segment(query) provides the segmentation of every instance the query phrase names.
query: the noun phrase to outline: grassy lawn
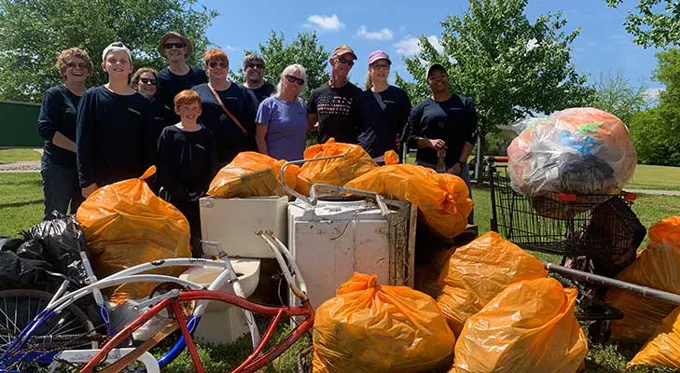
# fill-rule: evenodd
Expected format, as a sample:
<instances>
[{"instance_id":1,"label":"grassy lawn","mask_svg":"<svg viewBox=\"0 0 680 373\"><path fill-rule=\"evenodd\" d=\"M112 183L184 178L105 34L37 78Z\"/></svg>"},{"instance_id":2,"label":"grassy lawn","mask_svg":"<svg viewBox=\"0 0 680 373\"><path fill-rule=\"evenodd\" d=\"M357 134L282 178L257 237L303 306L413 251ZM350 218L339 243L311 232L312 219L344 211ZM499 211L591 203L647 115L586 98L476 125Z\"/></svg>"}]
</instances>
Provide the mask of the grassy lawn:
<instances>
[{"instance_id":1,"label":"grassy lawn","mask_svg":"<svg viewBox=\"0 0 680 373\"><path fill-rule=\"evenodd\" d=\"M16 236L20 229L27 229L42 219L43 209L43 199L39 173L1 173L0 178L0 236ZM640 346L606 345L591 345L586 361L588 372L623 372L627 361L631 359ZM246 336L233 345L227 346L201 346L198 353L205 358L207 372L221 372L234 367L234 363L243 360L249 350L249 338ZM660 219L680 213L680 196L662 196L640 195L632 208L647 228ZM472 194L475 205L475 218L481 234L490 231L491 208L489 191L485 189L475 189ZM264 372L296 372L296 354L311 343L308 337L294 346ZM168 368L168 372L185 372L190 371L191 362L189 356L185 353ZM536 253L543 260L555 261L558 257ZM276 334L276 338L282 338L287 330L285 326ZM633 370L637 371L669 372L672 370Z\"/></svg>"},{"instance_id":2,"label":"grassy lawn","mask_svg":"<svg viewBox=\"0 0 680 373\"><path fill-rule=\"evenodd\" d=\"M680 190L680 167L655 166L649 165L637 165L635 173L633 177L626 187L632 189L643 189L666 190Z\"/></svg>"},{"instance_id":3,"label":"grassy lawn","mask_svg":"<svg viewBox=\"0 0 680 373\"><path fill-rule=\"evenodd\" d=\"M0 164L14 163L20 161L33 161L40 160L40 153L34 150L30 149L0 149Z\"/></svg>"}]
</instances>

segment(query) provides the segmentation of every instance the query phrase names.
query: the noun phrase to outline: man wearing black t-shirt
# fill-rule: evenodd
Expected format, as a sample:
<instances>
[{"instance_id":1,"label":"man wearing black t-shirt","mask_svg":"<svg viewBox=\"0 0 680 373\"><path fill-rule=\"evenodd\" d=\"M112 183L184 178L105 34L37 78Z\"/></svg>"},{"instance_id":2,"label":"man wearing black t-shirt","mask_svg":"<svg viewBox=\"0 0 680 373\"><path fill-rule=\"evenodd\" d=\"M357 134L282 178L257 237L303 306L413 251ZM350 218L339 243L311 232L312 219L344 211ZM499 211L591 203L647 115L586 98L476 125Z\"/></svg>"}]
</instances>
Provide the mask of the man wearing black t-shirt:
<instances>
[{"instance_id":1,"label":"man wearing black t-shirt","mask_svg":"<svg viewBox=\"0 0 680 373\"><path fill-rule=\"evenodd\" d=\"M173 32L167 32L160 40L157 50L168 62L168 66L159 72L158 76L159 84L159 97L162 104L170 108L174 107L173 100L178 93L186 89L208 82L207 76L204 70L198 66L194 65L188 65L186 62L186 56L191 55L193 48L189 39L179 33ZM169 125L177 123L181 119L175 114L171 112Z\"/></svg>"},{"instance_id":2,"label":"man wearing black t-shirt","mask_svg":"<svg viewBox=\"0 0 680 373\"><path fill-rule=\"evenodd\" d=\"M244 58L243 68L246 80L243 86L253 92L257 99L259 104L274 93L275 89L274 85L271 84L264 81L265 64L263 58L257 54L250 54Z\"/></svg>"},{"instance_id":3,"label":"man wearing black t-shirt","mask_svg":"<svg viewBox=\"0 0 680 373\"><path fill-rule=\"evenodd\" d=\"M311 92L308 105L308 131L318 130L318 143L323 143L332 137L338 142L357 144L357 127L356 120L352 118L350 109L354 98L361 94L362 90L348 81L347 77L357 57L353 50L348 45L340 45L335 48L330 58L331 70L331 80L327 83Z\"/></svg>"},{"instance_id":4,"label":"man wearing black t-shirt","mask_svg":"<svg viewBox=\"0 0 680 373\"><path fill-rule=\"evenodd\" d=\"M467 160L471 153L477 138L477 116L473 102L470 98L450 93L449 86L448 73L442 65L434 64L427 69L427 84L433 95L414 107L409 118L409 128L408 147L417 148L416 163L436 170L440 155L444 155L443 160L446 172L460 176L465 182L471 194L471 186ZM473 221L472 212L467 220L471 225Z\"/></svg>"}]
</instances>

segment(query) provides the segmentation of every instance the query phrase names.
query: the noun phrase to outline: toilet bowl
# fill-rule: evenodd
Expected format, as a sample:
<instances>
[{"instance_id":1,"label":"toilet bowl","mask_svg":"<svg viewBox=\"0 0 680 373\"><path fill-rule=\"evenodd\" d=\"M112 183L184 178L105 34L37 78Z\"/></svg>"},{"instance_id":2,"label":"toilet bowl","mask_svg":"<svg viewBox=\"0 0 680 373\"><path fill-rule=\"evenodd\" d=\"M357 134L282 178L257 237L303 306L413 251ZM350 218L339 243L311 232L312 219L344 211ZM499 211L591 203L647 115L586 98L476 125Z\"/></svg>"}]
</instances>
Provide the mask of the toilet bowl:
<instances>
[{"instance_id":1,"label":"toilet bowl","mask_svg":"<svg viewBox=\"0 0 680 373\"><path fill-rule=\"evenodd\" d=\"M194 333L194 338L199 342L215 344L226 344L231 343L249 331L243 309L221 302L211 300ZM260 259L231 259L230 261L235 271L244 294L246 298L253 294L259 282L260 264ZM223 270L221 268L207 267L194 267L184 272L179 277L184 280L207 286L211 284ZM225 283L221 289L215 289L231 294L235 294L231 283Z\"/></svg>"}]
</instances>

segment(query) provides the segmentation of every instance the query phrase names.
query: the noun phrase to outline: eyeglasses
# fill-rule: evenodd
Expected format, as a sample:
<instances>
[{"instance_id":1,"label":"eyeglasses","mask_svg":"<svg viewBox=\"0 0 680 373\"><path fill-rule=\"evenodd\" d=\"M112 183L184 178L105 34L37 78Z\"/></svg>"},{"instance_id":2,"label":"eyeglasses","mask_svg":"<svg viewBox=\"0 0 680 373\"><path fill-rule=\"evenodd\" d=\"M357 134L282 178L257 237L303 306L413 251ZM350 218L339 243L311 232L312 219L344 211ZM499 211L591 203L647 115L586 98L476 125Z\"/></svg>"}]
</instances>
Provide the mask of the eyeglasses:
<instances>
[{"instance_id":1,"label":"eyeglasses","mask_svg":"<svg viewBox=\"0 0 680 373\"><path fill-rule=\"evenodd\" d=\"M75 68L77 67L81 69L85 69L89 66L85 63L83 62L77 63L73 62L69 62L65 64L67 68Z\"/></svg>"},{"instance_id":2,"label":"eyeglasses","mask_svg":"<svg viewBox=\"0 0 680 373\"><path fill-rule=\"evenodd\" d=\"M374 64L370 65L373 69L378 70L385 70L390 69L390 65L388 64Z\"/></svg>"},{"instance_id":3,"label":"eyeglasses","mask_svg":"<svg viewBox=\"0 0 680 373\"><path fill-rule=\"evenodd\" d=\"M304 85L305 81L306 80L290 75L286 75L285 78L291 83L296 83L300 86Z\"/></svg>"},{"instance_id":4,"label":"eyeglasses","mask_svg":"<svg viewBox=\"0 0 680 373\"><path fill-rule=\"evenodd\" d=\"M257 68L260 69L264 69L264 64L260 64L250 63L252 64L248 64L247 67L253 69Z\"/></svg>"},{"instance_id":5,"label":"eyeglasses","mask_svg":"<svg viewBox=\"0 0 680 373\"><path fill-rule=\"evenodd\" d=\"M345 57L338 57L337 60L338 61L343 64L350 66L353 66L354 64L354 60L343 58Z\"/></svg>"},{"instance_id":6,"label":"eyeglasses","mask_svg":"<svg viewBox=\"0 0 680 373\"><path fill-rule=\"evenodd\" d=\"M142 78L140 78L140 82L144 84L154 85L154 87L157 83L156 79Z\"/></svg>"},{"instance_id":7,"label":"eyeglasses","mask_svg":"<svg viewBox=\"0 0 680 373\"><path fill-rule=\"evenodd\" d=\"M164 43L164 48L167 49L173 49L171 48L181 49L187 46L186 45L186 44L182 42L177 42L175 43Z\"/></svg>"},{"instance_id":8,"label":"eyeglasses","mask_svg":"<svg viewBox=\"0 0 680 373\"><path fill-rule=\"evenodd\" d=\"M210 68L215 68L219 66L221 68L226 68L228 67L228 63L221 61L213 61L208 64Z\"/></svg>"}]
</instances>

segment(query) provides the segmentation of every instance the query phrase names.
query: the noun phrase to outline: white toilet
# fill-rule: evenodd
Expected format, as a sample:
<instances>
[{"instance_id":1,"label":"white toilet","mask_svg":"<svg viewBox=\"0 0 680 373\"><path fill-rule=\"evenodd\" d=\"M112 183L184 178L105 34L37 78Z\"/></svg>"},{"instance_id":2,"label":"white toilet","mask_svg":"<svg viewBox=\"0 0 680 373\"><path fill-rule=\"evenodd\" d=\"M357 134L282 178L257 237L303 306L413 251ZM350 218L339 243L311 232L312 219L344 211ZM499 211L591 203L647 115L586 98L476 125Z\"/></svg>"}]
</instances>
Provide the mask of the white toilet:
<instances>
[{"instance_id":1,"label":"white toilet","mask_svg":"<svg viewBox=\"0 0 680 373\"><path fill-rule=\"evenodd\" d=\"M200 199L201 234L204 241L215 241L221 243L223 253L227 254L230 259L246 297L251 296L255 291L259 282L261 259L275 257L264 240L255 233L262 231L272 231L285 244L287 240L287 213L288 197L219 198L205 197ZM231 343L249 331L242 309L217 302L210 302L193 336L199 341L217 344L226 344ZM202 268L196 267L186 271L180 278L202 284L210 284L222 270L217 268ZM204 257L214 257L221 255L211 247L204 247ZM234 294L231 284L226 284L223 291Z\"/></svg>"},{"instance_id":2,"label":"white toilet","mask_svg":"<svg viewBox=\"0 0 680 373\"><path fill-rule=\"evenodd\" d=\"M194 334L194 338L199 342L215 344L226 344L231 343L249 331L244 314L241 309L222 302L212 301L208 306ZM259 283L260 259L231 259L231 263L237 275L245 297L252 295ZM195 267L186 271L178 277L182 279L208 286L220 273L223 269L211 267ZM235 294L231 284L226 283L221 290L230 294Z\"/></svg>"}]
</instances>

